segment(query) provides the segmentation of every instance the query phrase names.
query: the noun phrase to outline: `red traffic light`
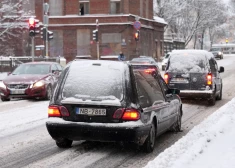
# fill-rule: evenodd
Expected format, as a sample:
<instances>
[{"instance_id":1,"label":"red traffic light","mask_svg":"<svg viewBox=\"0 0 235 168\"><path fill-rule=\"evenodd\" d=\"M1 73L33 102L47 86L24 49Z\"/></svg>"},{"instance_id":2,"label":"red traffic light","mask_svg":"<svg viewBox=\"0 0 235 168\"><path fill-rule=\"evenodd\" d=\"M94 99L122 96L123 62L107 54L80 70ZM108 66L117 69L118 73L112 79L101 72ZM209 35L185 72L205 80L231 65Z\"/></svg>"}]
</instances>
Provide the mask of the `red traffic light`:
<instances>
[{"instance_id":1,"label":"red traffic light","mask_svg":"<svg viewBox=\"0 0 235 168\"><path fill-rule=\"evenodd\" d=\"M139 39L139 35L140 35L139 31L136 31L134 35L135 36L135 40L138 41Z\"/></svg>"},{"instance_id":2,"label":"red traffic light","mask_svg":"<svg viewBox=\"0 0 235 168\"><path fill-rule=\"evenodd\" d=\"M35 23L35 19L34 18L30 18L29 21L29 25L34 25Z\"/></svg>"}]
</instances>

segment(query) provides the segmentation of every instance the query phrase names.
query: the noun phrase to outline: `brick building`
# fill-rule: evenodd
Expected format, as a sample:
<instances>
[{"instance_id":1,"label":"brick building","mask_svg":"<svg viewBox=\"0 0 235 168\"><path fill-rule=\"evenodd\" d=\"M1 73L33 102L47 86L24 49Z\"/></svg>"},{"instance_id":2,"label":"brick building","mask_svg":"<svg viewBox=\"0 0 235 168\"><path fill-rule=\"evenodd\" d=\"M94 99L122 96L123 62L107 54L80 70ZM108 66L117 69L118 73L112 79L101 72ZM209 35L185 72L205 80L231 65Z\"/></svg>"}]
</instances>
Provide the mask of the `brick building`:
<instances>
[{"instance_id":1,"label":"brick building","mask_svg":"<svg viewBox=\"0 0 235 168\"><path fill-rule=\"evenodd\" d=\"M73 60L76 56L84 56L82 55L90 56L94 59L97 59L97 48L96 43L92 39L92 31L96 29L97 25L96 22L97 18L99 23L98 29L99 45L99 55L102 56L118 55L120 51L123 51L128 60L139 55L152 56L158 58L163 55L163 47L164 29L165 23L159 22L153 19L153 0L37 0L35 3L35 12L36 18L42 20L43 16L43 3L47 2L50 6L49 11L49 30L54 32L54 39L50 41L49 48L49 56L64 56L67 61ZM137 43L134 38L134 34L136 31L133 26L133 23L137 20L141 21L140 35L140 39Z\"/></svg>"}]
</instances>

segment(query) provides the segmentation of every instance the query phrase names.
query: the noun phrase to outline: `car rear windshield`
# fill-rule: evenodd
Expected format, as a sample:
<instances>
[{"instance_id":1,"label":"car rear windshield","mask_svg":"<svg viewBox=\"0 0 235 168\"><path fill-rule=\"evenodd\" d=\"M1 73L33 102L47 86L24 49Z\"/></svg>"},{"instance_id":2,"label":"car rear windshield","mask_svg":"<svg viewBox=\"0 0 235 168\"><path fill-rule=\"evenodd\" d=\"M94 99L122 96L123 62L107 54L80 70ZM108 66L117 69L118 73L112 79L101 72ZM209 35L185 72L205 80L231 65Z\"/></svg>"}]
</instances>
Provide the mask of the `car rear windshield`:
<instances>
[{"instance_id":1,"label":"car rear windshield","mask_svg":"<svg viewBox=\"0 0 235 168\"><path fill-rule=\"evenodd\" d=\"M171 54L171 57L168 64L167 71L172 72L179 72L181 73L196 72L194 73L199 72L197 73L205 72L206 70L206 61L207 63L206 56L202 53L173 53L175 54Z\"/></svg>"},{"instance_id":2,"label":"car rear windshield","mask_svg":"<svg viewBox=\"0 0 235 168\"><path fill-rule=\"evenodd\" d=\"M133 62L146 62L150 63L152 61L150 59L144 58L134 58L130 61Z\"/></svg>"},{"instance_id":3,"label":"car rear windshield","mask_svg":"<svg viewBox=\"0 0 235 168\"><path fill-rule=\"evenodd\" d=\"M37 74L48 74L50 70L50 65L48 64L22 64L13 71L12 75L19 75L26 74L30 75Z\"/></svg>"},{"instance_id":4,"label":"car rear windshield","mask_svg":"<svg viewBox=\"0 0 235 168\"><path fill-rule=\"evenodd\" d=\"M211 51L220 51L220 48L211 48Z\"/></svg>"},{"instance_id":5,"label":"car rear windshield","mask_svg":"<svg viewBox=\"0 0 235 168\"><path fill-rule=\"evenodd\" d=\"M133 69L138 70L144 70L153 69L157 70L156 66L150 65L132 65Z\"/></svg>"},{"instance_id":6,"label":"car rear windshield","mask_svg":"<svg viewBox=\"0 0 235 168\"><path fill-rule=\"evenodd\" d=\"M117 99L122 100L123 98L123 87L124 83L123 74L123 69L115 65L110 65L103 63L93 64L90 62L82 61L84 62L76 62L76 64L72 64L69 71L68 75L65 81L64 87L62 93L63 98L75 98L89 100L113 100Z\"/></svg>"}]
</instances>

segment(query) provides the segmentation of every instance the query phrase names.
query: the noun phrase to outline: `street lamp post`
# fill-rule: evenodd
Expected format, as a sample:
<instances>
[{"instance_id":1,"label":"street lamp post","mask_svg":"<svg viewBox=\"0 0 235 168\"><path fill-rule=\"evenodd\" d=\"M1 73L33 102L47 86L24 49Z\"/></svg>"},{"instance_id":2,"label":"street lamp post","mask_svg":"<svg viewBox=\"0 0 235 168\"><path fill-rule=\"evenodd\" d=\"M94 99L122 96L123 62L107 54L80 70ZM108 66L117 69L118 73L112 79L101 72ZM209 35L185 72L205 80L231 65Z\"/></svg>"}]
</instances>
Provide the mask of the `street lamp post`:
<instances>
[{"instance_id":1,"label":"street lamp post","mask_svg":"<svg viewBox=\"0 0 235 168\"><path fill-rule=\"evenodd\" d=\"M46 30L46 41L45 39L46 45L45 43L46 49L46 58L47 58L49 54L48 53L48 32L47 34L48 30L48 27L49 21L48 17L49 5L48 3L44 3L43 6L44 13L43 22L44 26Z\"/></svg>"}]
</instances>

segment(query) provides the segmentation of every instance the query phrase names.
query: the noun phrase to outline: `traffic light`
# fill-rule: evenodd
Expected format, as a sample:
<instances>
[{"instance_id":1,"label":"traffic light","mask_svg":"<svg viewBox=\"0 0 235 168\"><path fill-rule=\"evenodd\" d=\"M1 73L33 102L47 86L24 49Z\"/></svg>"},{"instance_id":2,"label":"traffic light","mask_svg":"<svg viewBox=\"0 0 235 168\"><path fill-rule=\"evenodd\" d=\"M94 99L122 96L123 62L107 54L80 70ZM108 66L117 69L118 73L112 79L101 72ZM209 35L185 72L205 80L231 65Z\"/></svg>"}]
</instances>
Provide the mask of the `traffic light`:
<instances>
[{"instance_id":1,"label":"traffic light","mask_svg":"<svg viewBox=\"0 0 235 168\"><path fill-rule=\"evenodd\" d=\"M52 40L53 38L53 32L48 30L47 33L48 33L47 38L48 36L48 41Z\"/></svg>"},{"instance_id":2,"label":"traffic light","mask_svg":"<svg viewBox=\"0 0 235 168\"><path fill-rule=\"evenodd\" d=\"M29 36L33 37L34 36L39 33L39 29L38 31L39 27L39 20L32 18L30 18L28 22L29 24Z\"/></svg>"},{"instance_id":3,"label":"traffic light","mask_svg":"<svg viewBox=\"0 0 235 168\"><path fill-rule=\"evenodd\" d=\"M140 37L140 33L138 29L135 33L135 40L138 41L139 41Z\"/></svg>"},{"instance_id":4,"label":"traffic light","mask_svg":"<svg viewBox=\"0 0 235 168\"><path fill-rule=\"evenodd\" d=\"M226 45L228 42L228 38L226 38L225 42L226 40Z\"/></svg>"},{"instance_id":5,"label":"traffic light","mask_svg":"<svg viewBox=\"0 0 235 168\"><path fill-rule=\"evenodd\" d=\"M40 31L41 37L45 42L46 40L46 27L42 27L44 28L41 28L41 33Z\"/></svg>"},{"instance_id":6,"label":"traffic light","mask_svg":"<svg viewBox=\"0 0 235 168\"><path fill-rule=\"evenodd\" d=\"M46 31L46 27L42 27L44 28L41 28L41 37L45 42L46 40L46 33L47 35L47 41L51 41L49 40L53 39L53 32L48 30L49 31Z\"/></svg>"},{"instance_id":7,"label":"traffic light","mask_svg":"<svg viewBox=\"0 0 235 168\"><path fill-rule=\"evenodd\" d=\"M98 30L96 29L97 30L93 30L93 40L97 42L98 40Z\"/></svg>"},{"instance_id":8,"label":"traffic light","mask_svg":"<svg viewBox=\"0 0 235 168\"><path fill-rule=\"evenodd\" d=\"M29 21L29 36L32 36L30 37L35 36L35 19L34 18L30 18Z\"/></svg>"}]
</instances>

